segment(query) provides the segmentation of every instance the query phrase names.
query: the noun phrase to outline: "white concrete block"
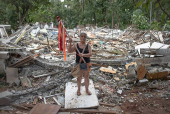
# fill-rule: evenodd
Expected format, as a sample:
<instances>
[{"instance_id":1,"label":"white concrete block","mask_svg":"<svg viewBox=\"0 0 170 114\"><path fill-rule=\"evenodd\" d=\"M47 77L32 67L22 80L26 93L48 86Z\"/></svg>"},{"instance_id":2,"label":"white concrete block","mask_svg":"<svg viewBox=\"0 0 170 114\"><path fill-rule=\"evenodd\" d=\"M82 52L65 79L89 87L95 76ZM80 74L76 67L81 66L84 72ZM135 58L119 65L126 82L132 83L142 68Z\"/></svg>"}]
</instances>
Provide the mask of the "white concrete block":
<instances>
[{"instance_id":1,"label":"white concrete block","mask_svg":"<svg viewBox=\"0 0 170 114\"><path fill-rule=\"evenodd\" d=\"M65 109L69 109L82 108L95 108L95 107L97 108L99 106L98 99L96 95L94 87L93 82L94 81L90 80L89 89L91 91L92 95L87 95L86 91L85 90L85 86L81 86L81 95L79 96L77 96L77 83L71 82L66 83L65 98ZM82 80L82 84L84 82L83 78Z\"/></svg>"}]
</instances>

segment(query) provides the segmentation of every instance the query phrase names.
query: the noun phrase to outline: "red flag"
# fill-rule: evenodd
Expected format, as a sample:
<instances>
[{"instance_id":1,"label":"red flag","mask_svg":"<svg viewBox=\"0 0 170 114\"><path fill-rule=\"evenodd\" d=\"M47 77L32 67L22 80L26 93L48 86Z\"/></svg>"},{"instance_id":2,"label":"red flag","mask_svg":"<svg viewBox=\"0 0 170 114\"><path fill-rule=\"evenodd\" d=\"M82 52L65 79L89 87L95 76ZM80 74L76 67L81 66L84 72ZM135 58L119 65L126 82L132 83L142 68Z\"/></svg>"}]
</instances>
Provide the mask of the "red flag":
<instances>
[{"instance_id":1,"label":"red flag","mask_svg":"<svg viewBox=\"0 0 170 114\"><path fill-rule=\"evenodd\" d=\"M60 20L60 19L57 15L58 25L58 46L59 50L63 51L64 53L64 60L66 60L66 34L65 33L66 31L64 26Z\"/></svg>"}]
</instances>

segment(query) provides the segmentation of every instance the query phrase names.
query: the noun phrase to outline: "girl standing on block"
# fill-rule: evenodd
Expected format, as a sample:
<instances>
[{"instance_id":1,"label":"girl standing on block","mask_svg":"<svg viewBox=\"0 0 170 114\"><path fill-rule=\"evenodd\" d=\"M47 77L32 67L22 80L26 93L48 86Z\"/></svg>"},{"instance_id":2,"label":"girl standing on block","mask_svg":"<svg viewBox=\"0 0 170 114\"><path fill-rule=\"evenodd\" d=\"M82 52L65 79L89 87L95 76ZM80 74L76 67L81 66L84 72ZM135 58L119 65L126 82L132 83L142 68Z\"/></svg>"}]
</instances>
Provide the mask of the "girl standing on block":
<instances>
[{"instance_id":1,"label":"girl standing on block","mask_svg":"<svg viewBox=\"0 0 170 114\"><path fill-rule=\"evenodd\" d=\"M93 94L89 91L89 74L91 66L90 62L90 58L92 55L92 50L90 45L88 44L86 44L86 42L87 34L85 33L81 33L80 36L80 42L75 45L75 46L73 45L72 44L72 40L73 39L69 38L69 45L68 52L71 53L75 51L76 51L76 66L79 62L81 57L83 57L86 62L85 64L82 60L80 66L81 72L80 76L77 79L77 87L78 85L77 95L80 96L81 94L80 87L81 89L81 81L84 74L85 85L86 93L89 95ZM84 46L86 46L84 52L83 54L82 52L84 48ZM76 49L77 46L77 49L78 49L80 53L78 55L78 52Z\"/></svg>"}]
</instances>

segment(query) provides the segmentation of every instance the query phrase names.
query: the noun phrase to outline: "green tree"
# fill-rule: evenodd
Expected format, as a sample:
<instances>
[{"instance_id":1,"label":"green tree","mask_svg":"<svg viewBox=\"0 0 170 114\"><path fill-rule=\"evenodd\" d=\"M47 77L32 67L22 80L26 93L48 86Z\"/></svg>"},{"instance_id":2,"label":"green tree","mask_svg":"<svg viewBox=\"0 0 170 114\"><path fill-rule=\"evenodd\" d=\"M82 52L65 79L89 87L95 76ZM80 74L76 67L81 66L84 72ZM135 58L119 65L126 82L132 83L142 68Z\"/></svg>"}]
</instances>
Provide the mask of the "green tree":
<instances>
[{"instance_id":1,"label":"green tree","mask_svg":"<svg viewBox=\"0 0 170 114\"><path fill-rule=\"evenodd\" d=\"M18 13L17 14L19 23L19 25L22 25L23 22L26 21L26 18L29 11L34 11L38 9L38 5L39 6L43 4L46 6L50 5L50 4L49 0L4 0L3 3L7 4L5 5L9 5L12 7L7 7L14 10Z\"/></svg>"},{"instance_id":2,"label":"green tree","mask_svg":"<svg viewBox=\"0 0 170 114\"><path fill-rule=\"evenodd\" d=\"M155 19L157 20L153 20L159 22L161 21L161 23L166 23L166 21L170 19L170 13L169 15L170 10L169 3L170 5L170 0L144 0L146 1L142 0L140 1L136 4L136 8L142 6L142 8L145 8L147 12L149 9L152 2L153 6L153 13L154 11L153 15L153 19L151 20ZM161 19L160 17L161 15Z\"/></svg>"},{"instance_id":3,"label":"green tree","mask_svg":"<svg viewBox=\"0 0 170 114\"><path fill-rule=\"evenodd\" d=\"M132 17L132 23L135 24L140 28L138 29L148 29L149 27L149 25L147 17L145 16L144 15L142 11L143 10L138 9L134 11Z\"/></svg>"}]
</instances>

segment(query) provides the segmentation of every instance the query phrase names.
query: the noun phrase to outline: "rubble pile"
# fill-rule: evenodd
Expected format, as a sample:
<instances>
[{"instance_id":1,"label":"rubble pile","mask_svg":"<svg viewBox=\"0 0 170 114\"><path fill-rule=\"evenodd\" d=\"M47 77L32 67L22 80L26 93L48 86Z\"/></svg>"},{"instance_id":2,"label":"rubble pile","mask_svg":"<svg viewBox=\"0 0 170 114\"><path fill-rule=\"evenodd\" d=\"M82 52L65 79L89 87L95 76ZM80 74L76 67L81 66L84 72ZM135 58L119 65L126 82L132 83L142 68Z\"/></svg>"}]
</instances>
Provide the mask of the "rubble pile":
<instances>
[{"instance_id":1,"label":"rubble pile","mask_svg":"<svg viewBox=\"0 0 170 114\"><path fill-rule=\"evenodd\" d=\"M87 33L88 37L87 41L92 47L92 55L91 59L92 65L92 69L90 73L90 77L94 82L95 91L97 95L100 105L110 104L112 108L108 108L108 110L116 111L117 113L121 113L122 109L117 109L118 106L127 101L132 103L143 96L149 98L159 96L168 100L170 96L170 90L168 87L170 84L169 76L170 68L170 57L169 55L170 51L169 46L170 32L164 31L147 30L143 31L137 29L133 26L128 27L127 29L123 31L115 29L111 29L102 27L101 28L89 26L82 29ZM43 28L37 23L32 26L27 24L9 36L7 35L0 39L0 62L1 74L5 74L6 80L1 76L1 83L4 82L9 84L7 91L0 93L0 97L2 94L4 99L15 104L32 104L34 105L38 103L53 104L57 104L64 108L64 100L65 84L73 79L70 73L70 69L75 61L75 53L67 53L67 60L64 61L63 53L58 50L58 28ZM79 41L78 35L80 34L74 29L69 29L68 34L73 37L73 41L75 42ZM0 103L0 105L6 105L5 101L4 103ZM153 92L148 91L154 88ZM136 88L141 88L139 89L135 91ZM4 107L0 107L0 108L4 109Z\"/></svg>"}]
</instances>

